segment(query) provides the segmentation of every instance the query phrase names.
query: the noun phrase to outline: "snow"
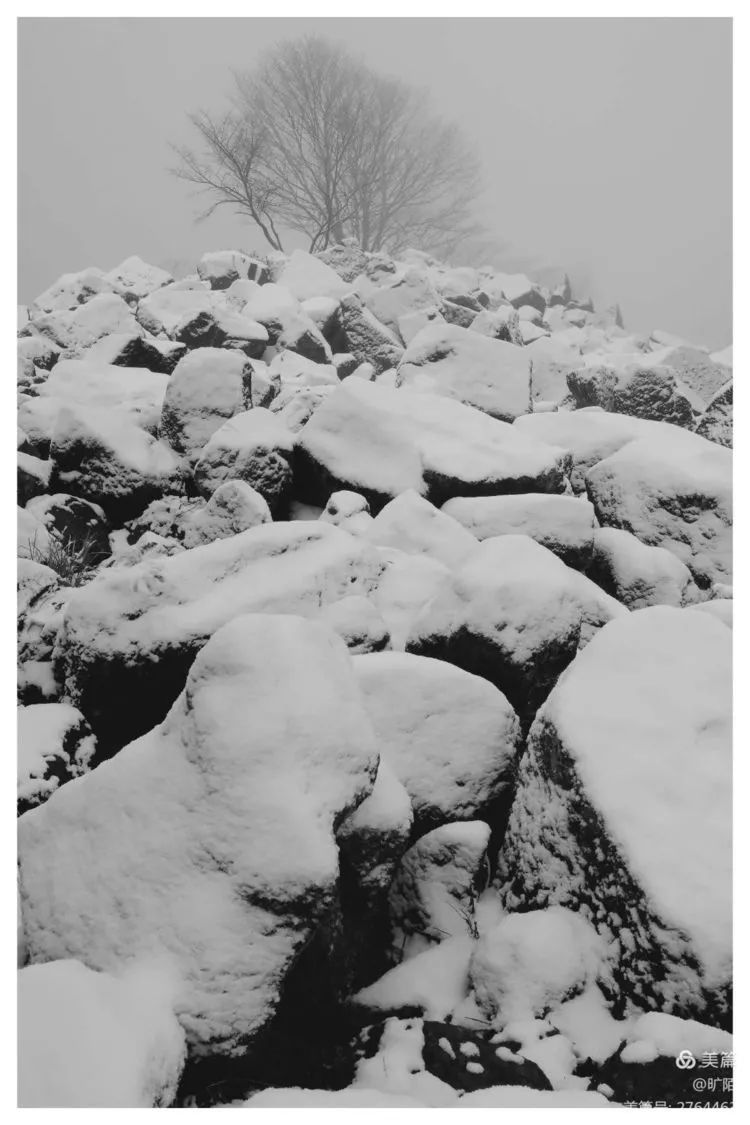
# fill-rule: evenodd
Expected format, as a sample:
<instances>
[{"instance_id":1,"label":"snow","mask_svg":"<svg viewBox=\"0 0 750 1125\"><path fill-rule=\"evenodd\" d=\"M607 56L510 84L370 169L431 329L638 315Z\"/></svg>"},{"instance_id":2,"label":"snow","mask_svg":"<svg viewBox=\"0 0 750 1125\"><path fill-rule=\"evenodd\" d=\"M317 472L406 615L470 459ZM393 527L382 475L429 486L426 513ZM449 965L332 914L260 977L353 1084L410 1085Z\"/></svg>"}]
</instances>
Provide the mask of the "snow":
<instances>
[{"instance_id":1,"label":"snow","mask_svg":"<svg viewBox=\"0 0 750 1125\"><path fill-rule=\"evenodd\" d=\"M504 341L491 339L471 330L436 321L421 330L409 344L398 366L398 384L413 391L444 395L484 411L495 418L509 422L530 410L530 381L529 360L523 349Z\"/></svg>"},{"instance_id":2,"label":"snow","mask_svg":"<svg viewBox=\"0 0 750 1125\"><path fill-rule=\"evenodd\" d=\"M332 603L321 610L321 619L327 622L344 641L352 655L379 651L387 647L390 639L386 623L370 599L360 595L352 595Z\"/></svg>"},{"instance_id":3,"label":"snow","mask_svg":"<svg viewBox=\"0 0 750 1125\"><path fill-rule=\"evenodd\" d=\"M733 366L733 346L731 344L722 350L711 353L710 358L715 364L720 364L731 369Z\"/></svg>"},{"instance_id":4,"label":"snow","mask_svg":"<svg viewBox=\"0 0 750 1125\"><path fill-rule=\"evenodd\" d=\"M50 536L43 523L25 508L17 507L17 557L24 559L36 556L37 552L45 552L50 544Z\"/></svg>"},{"instance_id":5,"label":"snow","mask_svg":"<svg viewBox=\"0 0 750 1125\"><path fill-rule=\"evenodd\" d=\"M402 857L390 887L388 901L392 933L392 957L395 962L410 960L434 943L439 943L451 937L464 936L475 932L474 913L475 887L486 864L486 850L489 842L490 827L481 820L446 823L421 837Z\"/></svg>"},{"instance_id":6,"label":"snow","mask_svg":"<svg viewBox=\"0 0 750 1125\"><path fill-rule=\"evenodd\" d=\"M31 323L34 330L48 337L71 354L79 353L100 339L112 333L141 334L141 329L129 305L115 293L99 293L74 310L57 312L35 317Z\"/></svg>"},{"instance_id":7,"label":"snow","mask_svg":"<svg viewBox=\"0 0 750 1125\"><path fill-rule=\"evenodd\" d=\"M706 586L716 581L732 581L732 451L693 434L672 427L666 431L631 442L591 468L586 475L586 488L601 524L623 528L648 545L665 547L687 565L699 585Z\"/></svg>"},{"instance_id":8,"label":"snow","mask_svg":"<svg viewBox=\"0 0 750 1125\"><path fill-rule=\"evenodd\" d=\"M363 695L363 701L379 743L381 755L409 793L419 825L432 827L452 819L471 818L505 791L511 779L515 756L520 745L520 727L514 711L502 693L485 680L442 661L396 652L357 656L353 664Z\"/></svg>"},{"instance_id":9,"label":"snow","mask_svg":"<svg viewBox=\"0 0 750 1125\"><path fill-rule=\"evenodd\" d=\"M579 642L585 605L578 574L526 535L505 535L483 541L465 564L454 572L452 583L438 593L413 624L406 649L427 656L438 655L487 678L503 691L517 710L534 712L564 664L572 657Z\"/></svg>"},{"instance_id":10,"label":"snow","mask_svg":"<svg viewBox=\"0 0 750 1125\"><path fill-rule=\"evenodd\" d=\"M228 419L248 408L253 365L244 355L236 351L217 348L198 348L191 351L179 361L168 381L161 416L161 434L178 452L185 453L194 460L217 429Z\"/></svg>"},{"instance_id":11,"label":"snow","mask_svg":"<svg viewBox=\"0 0 750 1125\"><path fill-rule=\"evenodd\" d=\"M424 1038L421 1020L402 1020L392 1017L385 1021L378 1051L373 1057L358 1060L354 1083L349 1089L377 1089L387 1094L398 1096L406 1095L425 1106L451 1106L456 1102L457 1094L453 1088L427 1071L422 1056Z\"/></svg>"},{"instance_id":12,"label":"snow","mask_svg":"<svg viewBox=\"0 0 750 1125\"><path fill-rule=\"evenodd\" d=\"M185 1059L185 1038L172 1010L169 989L169 972L162 967L138 966L121 976L96 972L75 960L60 960L27 966L18 972L18 1105L23 1108L147 1108L171 1105Z\"/></svg>"},{"instance_id":13,"label":"snow","mask_svg":"<svg viewBox=\"0 0 750 1125\"><path fill-rule=\"evenodd\" d=\"M168 272L158 267L150 265L138 256L130 256L103 276L120 292L140 299L159 288L172 282L173 278Z\"/></svg>"},{"instance_id":14,"label":"snow","mask_svg":"<svg viewBox=\"0 0 750 1125\"><path fill-rule=\"evenodd\" d=\"M278 379L282 385L303 387L338 386L340 381L335 366L331 363L317 363L292 351L284 350L274 357L269 366L269 375L272 379Z\"/></svg>"},{"instance_id":15,"label":"snow","mask_svg":"<svg viewBox=\"0 0 750 1125\"><path fill-rule=\"evenodd\" d=\"M199 492L207 497L221 484L231 479L245 480L264 496L273 511L288 491L291 480L291 463L293 448L293 436L276 415L260 406L250 410L235 414L211 434L197 457L194 468L194 478Z\"/></svg>"},{"instance_id":16,"label":"snow","mask_svg":"<svg viewBox=\"0 0 750 1125\"><path fill-rule=\"evenodd\" d=\"M85 772L96 749L96 742L91 734L80 737L70 746L66 736L75 735L76 729L86 722L84 717L76 708L64 703L41 703L17 708L17 796L19 801L37 801L45 799L59 786L59 779L54 773L47 775L57 761L64 770L72 776Z\"/></svg>"},{"instance_id":17,"label":"snow","mask_svg":"<svg viewBox=\"0 0 750 1125\"><path fill-rule=\"evenodd\" d=\"M202 281L208 281L213 290L222 290L228 288L234 281L247 279L251 259L246 255L238 251L226 250L205 253L198 262L197 269L198 275Z\"/></svg>"},{"instance_id":18,"label":"snow","mask_svg":"<svg viewBox=\"0 0 750 1125\"><path fill-rule=\"evenodd\" d=\"M468 969L474 941L469 935L462 935L448 938L394 967L373 984L357 992L349 1002L356 1008L363 1008L372 1013L391 1013L406 1009L417 1008L429 1020L444 1021L464 999L468 990Z\"/></svg>"},{"instance_id":19,"label":"snow","mask_svg":"<svg viewBox=\"0 0 750 1125\"><path fill-rule=\"evenodd\" d=\"M632 1021L628 1030L627 1041L621 1055L623 1062L647 1061L662 1056L675 1058L684 1050L690 1051L699 1061L704 1052L732 1053L733 1036L725 1031L693 1020L683 1019L661 1012L650 1012Z\"/></svg>"},{"instance_id":20,"label":"snow","mask_svg":"<svg viewBox=\"0 0 750 1125\"><path fill-rule=\"evenodd\" d=\"M372 523L368 502L364 497L355 492L343 490L331 494L324 509L320 514L319 518L324 522L328 522L354 535L363 535Z\"/></svg>"},{"instance_id":21,"label":"snow","mask_svg":"<svg viewBox=\"0 0 750 1125\"><path fill-rule=\"evenodd\" d=\"M45 383L40 389L39 406L28 404L28 413L33 415L36 409L45 411L50 420L48 424L50 435L59 411L65 406L74 406L105 411L152 433L156 431L169 378L142 368L125 368L84 359L76 360L60 360L54 367Z\"/></svg>"},{"instance_id":22,"label":"snow","mask_svg":"<svg viewBox=\"0 0 750 1125\"><path fill-rule=\"evenodd\" d=\"M351 290L351 286L344 282L334 270L319 259L299 249L292 252L277 279L278 283L287 288L297 300L303 301L313 297L328 297L339 298Z\"/></svg>"},{"instance_id":23,"label":"snow","mask_svg":"<svg viewBox=\"0 0 750 1125\"><path fill-rule=\"evenodd\" d=\"M245 1039L273 1014L280 984L294 957L328 912L339 872L333 825L368 795L374 781L378 756L346 648L326 627L292 615L240 615L215 634L194 660L185 688L163 723L90 773L60 788L46 803L19 819L19 860L24 923L32 962L72 956L111 973L138 956L167 956L180 972L174 1007L195 1053L243 1053Z\"/></svg>"},{"instance_id":24,"label":"snow","mask_svg":"<svg viewBox=\"0 0 750 1125\"><path fill-rule=\"evenodd\" d=\"M581 1090L567 1090L543 1091L515 1085L506 1087L492 1087L465 1094L458 1100L456 1108L486 1109L503 1108L567 1108L572 1109L585 1108L616 1108L600 1093Z\"/></svg>"},{"instance_id":25,"label":"snow","mask_svg":"<svg viewBox=\"0 0 750 1125\"><path fill-rule=\"evenodd\" d=\"M377 546L398 548L408 554L425 555L443 563L451 569L460 565L473 553L477 546L477 539L449 514L436 508L413 490L408 490L389 502L366 528L363 534L367 540Z\"/></svg>"},{"instance_id":26,"label":"snow","mask_svg":"<svg viewBox=\"0 0 750 1125\"><path fill-rule=\"evenodd\" d=\"M530 739L532 757L541 752L549 731L572 763L586 796L646 901L640 909L648 912L643 924L651 942L665 944L668 980L653 985L663 1001L700 1004L694 994L697 984L683 963L689 954L672 936L675 929L700 963L700 983L707 989L724 987L730 972L731 914L731 632L709 615L660 606L640 610L605 626L562 676L537 717ZM584 857L569 861L567 874L553 890L558 901L565 900L578 879L580 897L589 878L599 878L596 871L586 872ZM527 852L535 868L544 867L545 856L533 853L533 839L510 846L507 860L522 879ZM651 933L654 917L673 931ZM535 877L526 889L533 902ZM513 815L508 836L514 836ZM611 893L601 879L602 893ZM595 901L597 886L590 887ZM546 875L555 878L552 866Z\"/></svg>"},{"instance_id":27,"label":"snow","mask_svg":"<svg viewBox=\"0 0 750 1125\"><path fill-rule=\"evenodd\" d=\"M634 439L651 434L656 435L685 432L666 423L633 418L627 415L607 413L597 407L571 411L545 412L522 416L513 423L514 429L531 439L571 451L573 462L570 482L577 493L585 491L584 476L589 468Z\"/></svg>"},{"instance_id":28,"label":"snow","mask_svg":"<svg viewBox=\"0 0 750 1125\"><path fill-rule=\"evenodd\" d=\"M733 600L730 598L717 598L707 602L703 602L685 608L709 614L720 620L731 629L733 625Z\"/></svg>"},{"instance_id":29,"label":"snow","mask_svg":"<svg viewBox=\"0 0 750 1125\"><path fill-rule=\"evenodd\" d=\"M412 267L395 276L385 285L373 289L365 295L365 305L376 318L398 337L400 319L408 314L423 310L436 309L440 302L440 298L424 270Z\"/></svg>"},{"instance_id":30,"label":"snow","mask_svg":"<svg viewBox=\"0 0 750 1125\"><path fill-rule=\"evenodd\" d=\"M380 550L385 566L373 599L388 627L391 637L391 647L399 652L404 649L414 623L426 606L442 589L450 584L451 571L443 564L425 555L409 555L401 550Z\"/></svg>"},{"instance_id":31,"label":"snow","mask_svg":"<svg viewBox=\"0 0 750 1125\"><path fill-rule=\"evenodd\" d=\"M672 552L663 548L646 546L627 531L612 527L596 528L594 535L593 561L589 573L592 578L631 610L658 604L681 606L698 595L689 570Z\"/></svg>"},{"instance_id":32,"label":"snow","mask_svg":"<svg viewBox=\"0 0 750 1125\"><path fill-rule=\"evenodd\" d=\"M516 492L524 490L556 491L562 484L565 453L521 435L515 428L444 397L388 388L380 384L351 379L341 384L324 401L298 436L298 448L339 487L361 492L378 505L410 489L440 504L451 496L483 492Z\"/></svg>"},{"instance_id":33,"label":"snow","mask_svg":"<svg viewBox=\"0 0 750 1125\"><path fill-rule=\"evenodd\" d=\"M424 1108L423 1103L405 1094L388 1093L375 1089L369 1089L358 1086L352 1086L339 1090L322 1090L291 1087L283 1088L267 1088L236 1107L253 1109L280 1108L317 1109L345 1107L356 1109Z\"/></svg>"},{"instance_id":34,"label":"snow","mask_svg":"<svg viewBox=\"0 0 750 1125\"><path fill-rule=\"evenodd\" d=\"M182 469L180 459L169 447L129 421L126 415L99 407L90 409L77 405L60 409L51 438L50 456L55 464L55 485L75 494L81 492L90 499L105 506L118 502L138 504L141 498L146 503L157 493L181 490Z\"/></svg>"},{"instance_id":35,"label":"snow","mask_svg":"<svg viewBox=\"0 0 750 1125\"><path fill-rule=\"evenodd\" d=\"M168 654L183 654L187 666L193 653L221 626L240 613L267 612L318 614L321 607L344 596L369 592L383 567L372 549L338 529L318 521L260 525L240 534L164 558L148 560L131 567L103 570L93 581L73 593L67 607L59 640L59 660L66 677L66 690L72 702L80 706L93 726L104 720L118 729L141 719L127 707L129 677L148 667L151 683L159 683L160 663Z\"/></svg>"},{"instance_id":36,"label":"snow","mask_svg":"<svg viewBox=\"0 0 750 1125\"><path fill-rule=\"evenodd\" d=\"M183 540L185 547L189 549L237 534L261 524L270 523L272 516L264 497L243 480L227 480L216 489L204 506L188 514L183 524Z\"/></svg>"},{"instance_id":37,"label":"snow","mask_svg":"<svg viewBox=\"0 0 750 1125\"><path fill-rule=\"evenodd\" d=\"M136 312L136 321L154 335L174 339L179 328L186 318L200 314L213 314L214 310L226 305L222 294L214 294L201 284L199 288L190 288L178 287L181 283L175 283L157 289L139 301Z\"/></svg>"},{"instance_id":38,"label":"snow","mask_svg":"<svg viewBox=\"0 0 750 1125\"><path fill-rule=\"evenodd\" d=\"M49 313L74 309L99 293L111 293L114 288L101 269L90 267L76 273L64 274L52 285L32 302L30 311L33 317L38 310Z\"/></svg>"},{"instance_id":39,"label":"snow","mask_svg":"<svg viewBox=\"0 0 750 1125\"><path fill-rule=\"evenodd\" d=\"M596 985L591 985L578 995L564 1002L549 1013L548 1022L571 1042L577 1057L583 1060L590 1059L600 1064L615 1054L627 1034L630 1024L629 1020L618 1020L613 1017L601 991Z\"/></svg>"},{"instance_id":40,"label":"snow","mask_svg":"<svg viewBox=\"0 0 750 1125\"><path fill-rule=\"evenodd\" d=\"M571 565L584 565L590 558L593 545L595 518L593 506L586 500L571 496L529 493L511 496L457 497L448 501L442 508L443 512L459 522L479 540L507 534L522 534L530 537Z\"/></svg>"},{"instance_id":41,"label":"snow","mask_svg":"<svg viewBox=\"0 0 750 1125\"><path fill-rule=\"evenodd\" d=\"M593 927L580 915L559 907L508 915L491 931L480 937L471 960L470 977L480 1008L501 1027L513 1022L542 1016L568 998L581 992L599 977L607 955L606 947Z\"/></svg>"}]
</instances>

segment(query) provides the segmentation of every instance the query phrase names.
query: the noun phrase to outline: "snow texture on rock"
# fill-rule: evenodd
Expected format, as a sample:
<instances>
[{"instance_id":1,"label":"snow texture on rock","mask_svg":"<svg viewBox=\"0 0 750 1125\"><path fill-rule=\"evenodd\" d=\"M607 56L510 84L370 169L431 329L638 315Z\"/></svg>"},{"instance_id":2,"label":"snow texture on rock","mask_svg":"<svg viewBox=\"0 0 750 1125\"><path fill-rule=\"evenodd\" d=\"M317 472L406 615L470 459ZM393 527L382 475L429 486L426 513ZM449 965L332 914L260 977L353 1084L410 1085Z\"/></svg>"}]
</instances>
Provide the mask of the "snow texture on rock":
<instances>
[{"instance_id":1,"label":"snow texture on rock","mask_svg":"<svg viewBox=\"0 0 750 1125\"><path fill-rule=\"evenodd\" d=\"M298 952L332 908L339 869L333 830L371 791L377 767L377 750L345 647L326 627L291 615L240 615L219 631L197 657L183 692L162 724L94 771L64 787L19 821L20 884L30 961L75 957L91 967L114 973L139 957L166 957L178 973L174 1007L194 1054L238 1054L275 1011L283 979Z\"/></svg>"},{"instance_id":2,"label":"snow texture on rock","mask_svg":"<svg viewBox=\"0 0 750 1125\"><path fill-rule=\"evenodd\" d=\"M496 877L509 908L527 910L557 904L580 910L607 940L616 942L615 989L619 1004L723 1022L727 1019L731 965L731 632L707 615L661 606L640 610L606 626L576 658L537 715L520 768L519 785Z\"/></svg>"}]
</instances>

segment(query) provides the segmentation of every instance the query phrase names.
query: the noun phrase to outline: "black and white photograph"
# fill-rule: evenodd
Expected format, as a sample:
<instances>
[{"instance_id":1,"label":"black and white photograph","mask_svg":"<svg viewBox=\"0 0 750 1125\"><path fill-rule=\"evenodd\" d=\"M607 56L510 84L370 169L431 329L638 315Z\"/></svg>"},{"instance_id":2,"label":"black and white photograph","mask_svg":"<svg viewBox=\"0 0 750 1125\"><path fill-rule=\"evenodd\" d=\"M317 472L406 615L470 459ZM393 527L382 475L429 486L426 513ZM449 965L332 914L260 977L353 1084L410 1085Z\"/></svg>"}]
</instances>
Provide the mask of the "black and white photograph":
<instances>
[{"instance_id":1,"label":"black and white photograph","mask_svg":"<svg viewBox=\"0 0 750 1125\"><path fill-rule=\"evenodd\" d=\"M742 880L733 774L733 17L718 10L665 15L391 9L215 12L15 12L17 211L17 397L3 414L17 429L17 603L16 794L17 971L7 1095L15 1110L284 1109L304 1117L318 1110L710 1109L734 1111L733 874Z\"/></svg>"}]
</instances>

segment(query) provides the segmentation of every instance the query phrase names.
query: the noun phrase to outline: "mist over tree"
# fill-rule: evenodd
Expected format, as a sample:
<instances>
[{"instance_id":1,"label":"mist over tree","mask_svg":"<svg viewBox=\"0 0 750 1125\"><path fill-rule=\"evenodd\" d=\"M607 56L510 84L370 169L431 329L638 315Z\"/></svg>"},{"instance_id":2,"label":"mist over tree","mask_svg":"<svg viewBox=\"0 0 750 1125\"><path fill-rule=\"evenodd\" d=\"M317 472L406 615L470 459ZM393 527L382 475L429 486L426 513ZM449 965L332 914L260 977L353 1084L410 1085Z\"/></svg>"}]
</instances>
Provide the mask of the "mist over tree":
<instances>
[{"instance_id":1,"label":"mist over tree","mask_svg":"<svg viewBox=\"0 0 750 1125\"><path fill-rule=\"evenodd\" d=\"M444 256L481 230L472 213L479 189L479 161L457 124L443 121L431 108L426 94L400 81L380 76L346 50L314 36L280 44L254 72L234 73L234 87L227 110L217 116L203 110L189 116L198 134L196 146L175 148L180 160L174 174L205 192L211 201L202 218L225 206L253 221L271 247L282 251L285 232L293 231L306 235L311 252L352 237L365 249L396 252L409 245Z\"/></svg>"}]
</instances>

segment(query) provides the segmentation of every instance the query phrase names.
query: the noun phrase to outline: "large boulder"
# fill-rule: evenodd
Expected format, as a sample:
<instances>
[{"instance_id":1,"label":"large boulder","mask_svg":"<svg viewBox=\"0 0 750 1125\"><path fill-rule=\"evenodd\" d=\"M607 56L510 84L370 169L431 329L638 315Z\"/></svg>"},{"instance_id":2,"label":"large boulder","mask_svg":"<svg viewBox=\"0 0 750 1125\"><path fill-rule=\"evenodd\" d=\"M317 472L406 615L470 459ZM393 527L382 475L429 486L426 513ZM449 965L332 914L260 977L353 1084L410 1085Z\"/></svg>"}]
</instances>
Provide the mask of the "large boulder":
<instances>
[{"instance_id":1,"label":"large boulder","mask_svg":"<svg viewBox=\"0 0 750 1125\"><path fill-rule=\"evenodd\" d=\"M18 973L18 1105L23 1108L77 1109L146 1109L169 1106L174 1101L185 1057L185 1036L171 1007L170 986L153 968L136 968L120 976L95 971L76 960L58 960L26 967Z\"/></svg>"},{"instance_id":2,"label":"large boulder","mask_svg":"<svg viewBox=\"0 0 750 1125\"><path fill-rule=\"evenodd\" d=\"M519 783L496 877L507 908L526 911L556 904L576 910L589 919L605 939L615 943L613 988L619 1007L652 1008L726 1025L729 1018L732 925L731 766L731 631L708 615L659 606L641 610L607 625L575 659L537 715L519 771Z\"/></svg>"},{"instance_id":3,"label":"large boulder","mask_svg":"<svg viewBox=\"0 0 750 1125\"><path fill-rule=\"evenodd\" d=\"M477 538L450 515L436 508L413 490L408 490L388 503L362 532L370 543L383 547L392 547L410 554L423 555L433 558L452 568L464 562L477 547Z\"/></svg>"},{"instance_id":4,"label":"large boulder","mask_svg":"<svg viewBox=\"0 0 750 1125\"><path fill-rule=\"evenodd\" d=\"M158 289L173 282L172 276L165 270L147 263L138 256L131 256L109 271L104 276L123 297L130 303L137 301Z\"/></svg>"},{"instance_id":5,"label":"large boulder","mask_svg":"<svg viewBox=\"0 0 750 1125\"><path fill-rule=\"evenodd\" d=\"M63 407L59 412L51 438L50 455L53 465L50 484L51 492L66 492L98 504L115 521L131 518L155 498L169 492L181 492L184 486L182 461L171 448L134 424L129 424L127 416L114 411L110 414L102 408Z\"/></svg>"},{"instance_id":6,"label":"large boulder","mask_svg":"<svg viewBox=\"0 0 750 1125\"><path fill-rule=\"evenodd\" d=\"M32 317L38 311L49 313L75 309L99 293L113 293L114 286L101 269L90 267L76 273L64 274L33 301L30 310Z\"/></svg>"},{"instance_id":7,"label":"large boulder","mask_svg":"<svg viewBox=\"0 0 750 1125\"><path fill-rule=\"evenodd\" d=\"M594 465L586 474L586 488L600 524L627 530L647 545L666 547L688 566L698 586L705 589L715 582L732 582L732 452L695 434L674 429L625 444L615 453Z\"/></svg>"},{"instance_id":8,"label":"large boulder","mask_svg":"<svg viewBox=\"0 0 750 1125\"><path fill-rule=\"evenodd\" d=\"M709 356L701 349L685 344L679 344L654 351L648 357L649 363L665 365L671 368L684 386L695 396L704 403L708 403L713 397L726 383L727 375L725 363L713 356Z\"/></svg>"},{"instance_id":9,"label":"large boulder","mask_svg":"<svg viewBox=\"0 0 750 1125\"><path fill-rule=\"evenodd\" d=\"M299 522L283 524L264 524L234 536L164 558L102 572L88 585L75 591L67 606L57 646L57 663L69 699L82 710L103 744L112 749L147 731L163 718L181 689L196 654L218 628L240 614L251 612L284 612L315 616L322 606L348 595L370 592L383 566L372 548L340 530L320 522Z\"/></svg>"},{"instance_id":10,"label":"large boulder","mask_svg":"<svg viewBox=\"0 0 750 1125\"><path fill-rule=\"evenodd\" d=\"M516 756L520 747L520 725L514 711L503 694L484 679L445 662L398 652L387 652L355 657L354 666L363 696L364 703L380 747L381 757L408 792L419 831L425 831L452 820L483 816L511 786Z\"/></svg>"},{"instance_id":11,"label":"large boulder","mask_svg":"<svg viewBox=\"0 0 750 1125\"><path fill-rule=\"evenodd\" d=\"M293 475L293 437L276 415L265 409L259 407L235 415L214 432L202 448L194 466L193 475L198 490L204 497L210 497L220 484L232 479L245 481L265 499L272 513L277 512L287 503L291 490Z\"/></svg>"},{"instance_id":12,"label":"large boulder","mask_svg":"<svg viewBox=\"0 0 750 1125\"><path fill-rule=\"evenodd\" d=\"M593 506L586 500L571 496L531 493L513 496L457 497L448 501L441 510L454 519L480 540L507 534L520 534L527 535L558 556L568 565L584 569L591 560L594 532L596 522Z\"/></svg>"},{"instance_id":13,"label":"large boulder","mask_svg":"<svg viewBox=\"0 0 750 1125\"><path fill-rule=\"evenodd\" d=\"M661 547L647 546L627 531L605 526L594 531L593 549L587 575L607 592L632 610L659 604L679 607L695 601L698 593L689 570L672 552Z\"/></svg>"},{"instance_id":14,"label":"large boulder","mask_svg":"<svg viewBox=\"0 0 750 1125\"><path fill-rule=\"evenodd\" d=\"M556 556L525 535L506 535L484 541L417 617L407 641L407 651L444 660L490 681L505 694L523 720L529 722L562 671L576 654L587 615L599 616L599 625L610 619L607 607L599 604L586 587L582 576L565 566Z\"/></svg>"},{"instance_id":15,"label":"large boulder","mask_svg":"<svg viewBox=\"0 0 750 1125\"><path fill-rule=\"evenodd\" d=\"M400 337L399 321L401 317L418 310L435 308L440 302L438 294L423 270L412 268L395 277L387 284L374 289L366 294L365 303L370 312L398 338Z\"/></svg>"},{"instance_id":16,"label":"large boulder","mask_svg":"<svg viewBox=\"0 0 750 1125\"><path fill-rule=\"evenodd\" d=\"M570 480L574 493L586 492L585 476L588 469L621 448L629 442L641 437L653 436L658 442L663 434L666 440L673 440L675 433L682 434L682 429L667 424L606 412L597 407L531 414L515 419L514 429L530 438L569 451L572 461Z\"/></svg>"},{"instance_id":17,"label":"large boulder","mask_svg":"<svg viewBox=\"0 0 750 1125\"><path fill-rule=\"evenodd\" d=\"M218 348L198 348L179 361L167 384L161 416L161 434L175 450L195 460L208 440L224 422L252 405L252 382L255 369L252 361L237 352Z\"/></svg>"},{"instance_id":18,"label":"large boulder","mask_svg":"<svg viewBox=\"0 0 750 1125\"><path fill-rule=\"evenodd\" d=\"M116 293L100 293L74 310L49 313L34 317L30 323L32 330L49 339L69 356L78 354L102 338L112 333L140 334L141 329L129 305Z\"/></svg>"},{"instance_id":19,"label":"large boulder","mask_svg":"<svg viewBox=\"0 0 750 1125\"><path fill-rule=\"evenodd\" d=\"M695 427L695 432L706 439L729 448L733 447L733 381L729 380L708 402L706 410L700 418Z\"/></svg>"},{"instance_id":20,"label":"large boulder","mask_svg":"<svg viewBox=\"0 0 750 1125\"><path fill-rule=\"evenodd\" d=\"M337 316L338 326L332 342L334 350L352 354L358 363L371 362L379 373L396 366L403 355L403 348L396 336L367 309L356 294L350 294L341 301Z\"/></svg>"},{"instance_id":21,"label":"large boulder","mask_svg":"<svg viewBox=\"0 0 750 1125\"><path fill-rule=\"evenodd\" d=\"M163 723L96 770L60 789L47 803L20 818L18 847L23 921L31 963L73 957L96 969L114 973L140 958L161 959L175 970L174 1007L194 1056L240 1054L275 1011L285 976L300 951L334 908L338 867L334 829L370 793L378 766L377 751L345 646L324 627L292 615L240 616L219 631L196 659L184 690Z\"/></svg>"},{"instance_id":22,"label":"large boulder","mask_svg":"<svg viewBox=\"0 0 750 1125\"><path fill-rule=\"evenodd\" d=\"M569 461L566 452L529 439L508 425L472 408L437 395L420 394L350 379L328 395L299 434L297 445L297 489L303 500L324 505L331 492L348 489L363 494L376 511L388 501L411 488L437 505L454 496L528 492L562 492Z\"/></svg>"},{"instance_id":23,"label":"large boulder","mask_svg":"<svg viewBox=\"0 0 750 1125\"><path fill-rule=\"evenodd\" d=\"M293 252L275 280L287 288L300 301L315 297L328 296L338 298L350 291L350 285L343 281L336 271L319 258L298 249Z\"/></svg>"},{"instance_id":24,"label":"large boulder","mask_svg":"<svg viewBox=\"0 0 750 1125\"><path fill-rule=\"evenodd\" d=\"M639 362L620 366L601 364L581 367L567 375L567 383L577 406L599 406L608 412L626 414L633 417L665 422L689 428L694 424L696 412L700 410L701 403L686 392L670 367Z\"/></svg>"},{"instance_id":25,"label":"large boulder","mask_svg":"<svg viewBox=\"0 0 750 1125\"><path fill-rule=\"evenodd\" d=\"M529 361L524 350L504 341L490 339L476 332L453 325L434 323L422 329L409 344L398 366L398 384L412 390L444 395L481 410L505 422L511 422L517 417L531 410Z\"/></svg>"}]
</instances>

